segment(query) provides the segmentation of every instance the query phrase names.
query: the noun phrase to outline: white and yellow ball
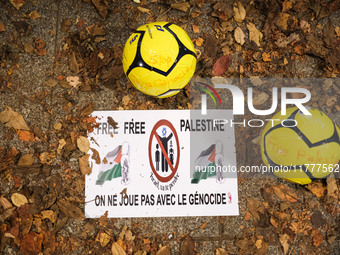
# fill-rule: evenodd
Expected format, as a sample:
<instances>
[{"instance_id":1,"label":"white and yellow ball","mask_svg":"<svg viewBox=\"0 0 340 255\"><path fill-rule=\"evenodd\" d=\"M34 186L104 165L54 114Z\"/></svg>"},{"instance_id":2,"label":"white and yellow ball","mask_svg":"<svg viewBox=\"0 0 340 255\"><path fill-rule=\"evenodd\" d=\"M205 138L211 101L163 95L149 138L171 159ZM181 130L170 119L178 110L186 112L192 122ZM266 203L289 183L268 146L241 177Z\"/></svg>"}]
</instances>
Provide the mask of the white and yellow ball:
<instances>
[{"instance_id":1,"label":"white and yellow ball","mask_svg":"<svg viewBox=\"0 0 340 255\"><path fill-rule=\"evenodd\" d=\"M262 132L261 141L261 153L263 162L268 166L271 166L274 174L279 177L291 182L302 184L308 184L315 178L324 178L339 167L340 151L339 129L336 125L327 115L320 111L312 108L308 111L313 115L305 115L299 111L297 107L287 108L287 115L282 116L280 112L273 116L272 121L269 121ZM289 127L284 127L280 122L288 118L284 125Z\"/></svg>"},{"instance_id":2,"label":"white and yellow ball","mask_svg":"<svg viewBox=\"0 0 340 255\"><path fill-rule=\"evenodd\" d=\"M177 25L166 22L156 22L140 26L136 32L131 35L125 45L123 53L123 66L125 74L136 88L145 94L161 98L168 97L177 94L184 87L188 84L195 71L196 65L196 55L194 46L191 40L185 31Z\"/></svg>"}]
</instances>

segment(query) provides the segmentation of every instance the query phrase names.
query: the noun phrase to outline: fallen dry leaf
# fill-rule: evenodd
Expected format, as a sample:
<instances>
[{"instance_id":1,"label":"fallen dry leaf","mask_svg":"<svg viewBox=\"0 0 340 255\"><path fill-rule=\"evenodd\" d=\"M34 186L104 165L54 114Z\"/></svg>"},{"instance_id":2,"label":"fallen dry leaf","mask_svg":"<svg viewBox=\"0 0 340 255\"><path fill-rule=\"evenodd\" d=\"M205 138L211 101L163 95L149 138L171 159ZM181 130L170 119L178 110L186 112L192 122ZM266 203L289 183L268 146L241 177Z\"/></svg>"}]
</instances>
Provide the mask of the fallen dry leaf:
<instances>
[{"instance_id":1,"label":"fallen dry leaf","mask_svg":"<svg viewBox=\"0 0 340 255\"><path fill-rule=\"evenodd\" d=\"M323 237L320 231L316 229L313 229L312 231L313 241L313 245L316 247L320 246L323 242Z\"/></svg>"},{"instance_id":2,"label":"fallen dry leaf","mask_svg":"<svg viewBox=\"0 0 340 255\"><path fill-rule=\"evenodd\" d=\"M245 238L241 238L243 239L240 239L234 242L234 245L239 248L241 249L239 253L237 254L249 254L245 251L248 251L248 247L251 245L254 245L254 242L252 240Z\"/></svg>"},{"instance_id":3,"label":"fallen dry leaf","mask_svg":"<svg viewBox=\"0 0 340 255\"><path fill-rule=\"evenodd\" d=\"M127 188L124 188L120 193L122 196L123 194L125 199L126 198L128 197L127 192ZM125 225L123 230L125 231L127 229L127 225L126 227Z\"/></svg>"},{"instance_id":4,"label":"fallen dry leaf","mask_svg":"<svg viewBox=\"0 0 340 255\"><path fill-rule=\"evenodd\" d=\"M4 150L1 150L5 148L4 147L0 147L0 155L7 161L11 163L13 163L14 159L19 153L19 152L16 148L12 147L7 151L7 152L6 154Z\"/></svg>"},{"instance_id":5,"label":"fallen dry leaf","mask_svg":"<svg viewBox=\"0 0 340 255\"><path fill-rule=\"evenodd\" d=\"M4 235L4 237L11 238L13 239L18 238L12 234L8 232L7 231Z\"/></svg>"},{"instance_id":6,"label":"fallen dry leaf","mask_svg":"<svg viewBox=\"0 0 340 255\"><path fill-rule=\"evenodd\" d=\"M101 163L101 159L98 151L93 148L90 148L93 154L92 153L91 159L95 160L96 165L97 164L100 164Z\"/></svg>"},{"instance_id":7,"label":"fallen dry leaf","mask_svg":"<svg viewBox=\"0 0 340 255\"><path fill-rule=\"evenodd\" d=\"M102 36L106 35L106 32L104 28L100 26L96 25L92 25L86 28L87 32L93 36ZM75 59L75 54L74 57ZM144 7L143 9L145 9Z\"/></svg>"},{"instance_id":8,"label":"fallen dry leaf","mask_svg":"<svg viewBox=\"0 0 340 255\"><path fill-rule=\"evenodd\" d=\"M234 32L234 37L237 43L240 43L238 44L243 45L245 42L245 35L243 31L240 27L237 27Z\"/></svg>"},{"instance_id":9,"label":"fallen dry leaf","mask_svg":"<svg viewBox=\"0 0 340 255\"><path fill-rule=\"evenodd\" d=\"M249 37L250 41L254 41L259 48L260 46L260 41L262 40L263 36L264 35L260 32L261 31L257 29L253 23L249 23L248 22L247 27L249 31Z\"/></svg>"},{"instance_id":10,"label":"fallen dry leaf","mask_svg":"<svg viewBox=\"0 0 340 255\"><path fill-rule=\"evenodd\" d=\"M25 0L10 0L11 4L17 9L19 9L25 4Z\"/></svg>"},{"instance_id":11,"label":"fallen dry leaf","mask_svg":"<svg viewBox=\"0 0 340 255\"><path fill-rule=\"evenodd\" d=\"M52 88L53 87L55 87L58 83L59 82L54 79L48 79L48 80L44 82L44 86L45 85Z\"/></svg>"},{"instance_id":12,"label":"fallen dry leaf","mask_svg":"<svg viewBox=\"0 0 340 255\"><path fill-rule=\"evenodd\" d=\"M279 228L280 226L277 220L273 217L270 218L270 222L275 228Z\"/></svg>"},{"instance_id":13,"label":"fallen dry leaf","mask_svg":"<svg viewBox=\"0 0 340 255\"><path fill-rule=\"evenodd\" d=\"M290 17L290 15L286 13L280 13L279 20L278 24L281 29L285 31L286 29L287 31L288 25L288 21Z\"/></svg>"},{"instance_id":14,"label":"fallen dry leaf","mask_svg":"<svg viewBox=\"0 0 340 255\"><path fill-rule=\"evenodd\" d=\"M273 189L275 194L280 200L289 202L293 203L298 201L297 200L298 196L294 190L287 186L283 184L279 184L281 185L272 186Z\"/></svg>"},{"instance_id":15,"label":"fallen dry leaf","mask_svg":"<svg viewBox=\"0 0 340 255\"><path fill-rule=\"evenodd\" d=\"M23 195L19 193L13 193L11 197L11 200L13 204L17 207L23 206L24 205L28 203L28 202L27 198Z\"/></svg>"},{"instance_id":16,"label":"fallen dry leaf","mask_svg":"<svg viewBox=\"0 0 340 255\"><path fill-rule=\"evenodd\" d=\"M34 11L28 14L28 16L33 20L37 19L41 17L38 13L37 11Z\"/></svg>"},{"instance_id":17,"label":"fallen dry leaf","mask_svg":"<svg viewBox=\"0 0 340 255\"><path fill-rule=\"evenodd\" d=\"M144 8L139 6L136 8L142 12L142 13L146 13L150 15L151 15L151 13L150 9Z\"/></svg>"},{"instance_id":18,"label":"fallen dry leaf","mask_svg":"<svg viewBox=\"0 0 340 255\"><path fill-rule=\"evenodd\" d=\"M118 122L116 122L113 118L109 116L107 119L108 124L112 126L114 130L115 129L116 129L120 128L118 126ZM95 123L95 120L94 121Z\"/></svg>"},{"instance_id":19,"label":"fallen dry leaf","mask_svg":"<svg viewBox=\"0 0 340 255\"><path fill-rule=\"evenodd\" d=\"M82 174L84 175L88 174L89 176L92 172L92 162L90 166L89 160L90 154L88 154L80 158L79 159L79 167Z\"/></svg>"},{"instance_id":20,"label":"fallen dry leaf","mask_svg":"<svg viewBox=\"0 0 340 255\"><path fill-rule=\"evenodd\" d=\"M106 18L108 14L108 8L107 4L109 4L105 1L106 2L99 0L91 0L91 1L95 7L99 14L103 19L107 19Z\"/></svg>"},{"instance_id":21,"label":"fallen dry leaf","mask_svg":"<svg viewBox=\"0 0 340 255\"><path fill-rule=\"evenodd\" d=\"M265 52L262 53L262 58L264 62L267 62L271 61L271 55Z\"/></svg>"},{"instance_id":22,"label":"fallen dry leaf","mask_svg":"<svg viewBox=\"0 0 340 255\"><path fill-rule=\"evenodd\" d=\"M198 32L200 31L198 26L194 25L192 25L193 32L196 34L196 33L200 33Z\"/></svg>"},{"instance_id":23,"label":"fallen dry leaf","mask_svg":"<svg viewBox=\"0 0 340 255\"><path fill-rule=\"evenodd\" d=\"M63 32L67 32L72 23L71 19L64 19L61 23L61 29Z\"/></svg>"},{"instance_id":24,"label":"fallen dry leaf","mask_svg":"<svg viewBox=\"0 0 340 255\"><path fill-rule=\"evenodd\" d=\"M84 220L85 218L85 216L82 210L78 207L67 201L63 199L61 199L57 201L59 208L64 215L68 217L73 218L77 220Z\"/></svg>"},{"instance_id":25,"label":"fallen dry leaf","mask_svg":"<svg viewBox=\"0 0 340 255\"><path fill-rule=\"evenodd\" d=\"M262 239L258 239L255 243L256 248L258 249L262 248L262 244L263 240Z\"/></svg>"},{"instance_id":26,"label":"fallen dry leaf","mask_svg":"<svg viewBox=\"0 0 340 255\"><path fill-rule=\"evenodd\" d=\"M54 211L50 210L45 210L41 212L42 216L42 219L48 219L53 223L55 223L56 219L56 213L55 215Z\"/></svg>"},{"instance_id":27,"label":"fallen dry leaf","mask_svg":"<svg viewBox=\"0 0 340 255\"><path fill-rule=\"evenodd\" d=\"M294 52L297 53L297 54L302 56L304 54L305 50L306 50L305 45L298 43L300 44L297 44L294 48Z\"/></svg>"},{"instance_id":28,"label":"fallen dry leaf","mask_svg":"<svg viewBox=\"0 0 340 255\"><path fill-rule=\"evenodd\" d=\"M45 42L41 39L36 37L34 40L34 41L36 48L34 50L35 53L40 56L44 56L47 52L45 46Z\"/></svg>"},{"instance_id":29,"label":"fallen dry leaf","mask_svg":"<svg viewBox=\"0 0 340 255\"><path fill-rule=\"evenodd\" d=\"M74 51L73 50L70 54L69 59L69 67L72 72L76 74L79 73L79 65Z\"/></svg>"},{"instance_id":30,"label":"fallen dry leaf","mask_svg":"<svg viewBox=\"0 0 340 255\"><path fill-rule=\"evenodd\" d=\"M103 227L106 227L108 222L107 221L108 215L108 211L106 211L105 214L100 217L98 221L99 225Z\"/></svg>"},{"instance_id":31,"label":"fallen dry leaf","mask_svg":"<svg viewBox=\"0 0 340 255\"><path fill-rule=\"evenodd\" d=\"M254 96L253 101L253 105L256 106L263 104L268 100L269 96L268 94L264 92L260 92L258 95Z\"/></svg>"},{"instance_id":32,"label":"fallen dry leaf","mask_svg":"<svg viewBox=\"0 0 340 255\"><path fill-rule=\"evenodd\" d=\"M146 251L139 250L135 253L133 254L135 255L147 255Z\"/></svg>"},{"instance_id":33,"label":"fallen dry leaf","mask_svg":"<svg viewBox=\"0 0 340 255\"><path fill-rule=\"evenodd\" d=\"M297 222L292 222L289 227L295 234L297 234L299 230L301 231L299 227L300 227L300 224Z\"/></svg>"},{"instance_id":34,"label":"fallen dry leaf","mask_svg":"<svg viewBox=\"0 0 340 255\"><path fill-rule=\"evenodd\" d=\"M125 225L124 226L122 229L120 234L119 235L118 241L119 240L123 240L126 233L128 227ZM123 194L122 191L121 194Z\"/></svg>"},{"instance_id":35,"label":"fallen dry leaf","mask_svg":"<svg viewBox=\"0 0 340 255\"><path fill-rule=\"evenodd\" d=\"M326 26L324 28L322 34L323 32L323 39L327 46L331 48L332 48L335 42L336 38L336 33L334 28L332 22L328 22Z\"/></svg>"},{"instance_id":36,"label":"fallen dry leaf","mask_svg":"<svg viewBox=\"0 0 340 255\"><path fill-rule=\"evenodd\" d=\"M327 235L327 242L330 244L335 243L333 242L337 239L337 235L333 234L335 235Z\"/></svg>"},{"instance_id":37,"label":"fallen dry leaf","mask_svg":"<svg viewBox=\"0 0 340 255\"><path fill-rule=\"evenodd\" d=\"M255 86L261 86L263 82L262 81L260 77L258 76L251 76L250 79L251 83Z\"/></svg>"},{"instance_id":38,"label":"fallen dry leaf","mask_svg":"<svg viewBox=\"0 0 340 255\"><path fill-rule=\"evenodd\" d=\"M195 249L195 244L193 240L190 236L187 236L182 243L180 249L180 255L192 255L196 254Z\"/></svg>"},{"instance_id":39,"label":"fallen dry leaf","mask_svg":"<svg viewBox=\"0 0 340 255\"><path fill-rule=\"evenodd\" d=\"M24 236L20 243L20 251L25 255L40 254L41 250L42 250L43 236L42 234L39 234L35 232L29 232L28 234Z\"/></svg>"},{"instance_id":40,"label":"fallen dry leaf","mask_svg":"<svg viewBox=\"0 0 340 255\"><path fill-rule=\"evenodd\" d=\"M288 64L288 60L285 58L284 57L283 64L283 65L287 65Z\"/></svg>"},{"instance_id":41,"label":"fallen dry leaf","mask_svg":"<svg viewBox=\"0 0 340 255\"><path fill-rule=\"evenodd\" d=\"M127 248L126 243L125 241L121 240L117 240L117 242L116 243L123 248L123 249L125 252Z\"/></svg>"},{"instance_id":42,"label":"fallen dry leaf","mask_svg":"<svg viewBox=\"0 0 340 255\"><path fill-rule=\"evenodd\" d=\"M0 203L2 206L4 210L5 210L12 207L12 205L5 197L1 196L0 199Z\"/></svg>"},{"instance_id":43,"label":"fallen dry leaf","mask_svg":"<svg viewBox=\"0 0 340 255\"><path fill-rule=\"evenodd\" d=\"M217 248L216 251L216 255L228 255L228 254L225 249L221 248Z\"/></svg>"},{"instance_id":44,"label":"fallen dry leaf","mask_svg":"<svg viewBox=\"0 0 340 255\"><path fill-rule=\"evenodd\" d=\"M245 18L246 14L246 11L241 2L238 2L238 5L233 7L234 13L234 18L237 23L241 23Z\"/></svg>"},{"instance_id":45,"label":"fallen dry leaf","mask_svg":"<svg viewBox=\"0 0 340 255\"><path fill-rule=\"evenodd\" d=\"M19 227L19 223L16 223L14 226L13 225L9 231L9 233L13 236L18 237L20 231Z\"/></svg>"},{"instance_id":46,"label":"fallen dry leaf","mask_svg":"<svg viewBox=\"0 0 340 255\"><path fill-rule=\"evenodd\" d=\"M101 51L98 55L98 56L100 59L104 59L105 57L103 53Z\"/></svg>"},{"instance_id":47,"label":"fallen dry leaf","mask_svg":"<svg viewBox=\"0 0 340 255\"><path fill-rule=\"evenodd\" d=\"M101 246L104 247L109 243L111 238L110 235L109 235L102 230L100 230L97 236L96 241L100 242Z\"/></svg>"},{"instance_id":48,"label":"fallen dry leaf","mask_svg":"<svg viewBox=\"0 0 340 255\"><path fill-rule=\"evenodd\" d=\"M86 137L82 136L80 136L77 140L77 146L81 152L87 153L89 151L90 147L90 143Z\"/></svg>"},{"instance_id":49,"label":"fallen dry leaf","mask_svg":"<svg viewBox=\"0 0 340 255\"><path fill-rule=\"evenodd\" d=\"M305 33L309 33L310 31L310 25L307 21L301 20L300 21L300 27Z\"/></svg>"},{"instance_id":50,"label":"fallen dry leaf","mask_svg":"<svg viewBox=\"0 0 340 255\"><path fill-rule=\"evenodd\" d=\"M62 126L63 125L59 122L55 123L53 127L54 127L54 129L58 131L61 130Z\"/></svg>"},{"instance_id":51,"label":"fallen dry leaf","mask_svg":"<svg viewBox=\"0 0 340 255\"><path fill-rule=\"evenodd\" d=\"M200 12L192 12L191 15L193 18L197 18L200 14Z\"/></svg>"},{"instance_id":52,"label":"fallen dry leaf","mask_svg":"<svg viewBox=\"0 0 340 255\"><path fill-rule=\"evenodd\" d=\"M17 166L21 167L25 167L30 166L34 163L35 159L34 161L34 155L32 154L26 154L22 156L19 160Z\"/></svg>"},{"instance_id":53,"label":"fallen dry leaf","mask_svg":"<svg viewBox=\"0 0 340 255\"><path fill-rule=\"evenodd\" d=\"M203 42L204 42L203 38L198 38L195 40L196 46L200 47L201 45L202 47Z\"/></svg>"},{"instance_id":54,"label":"fallen dry leaf","mask_svg":"<svg viewBox=\"0 0 340 255\"><path fill-rule=\"evenodd\" d=\"M129 95L125 95L122 99L122 101L123 105L127 106L129 104L130 100L130 96Z\"/></svg>"},{"instance_id":55,"label":"fallen dry leaf","mask_svg":"<svg viewBox=\"0 0 340 255\"><path fill-rule=\"evenodd\" d=\"M340 27L338 26L336 27L335 28L335 32L338 38L339 36L340 38ZM1 31L1 30L0 29L0 31Z\"/></svg>"},{"instance_id":56,"label":"fallen dry leaf","mask_svg":"<svg viewBox=\"0 0 340 255\"><path fill-rule=\"evenodd\" d=\"M252 140L252 143L258 145L259 146L261 142L261 136L260 135L256 137Z\"/></svg>"},{"instance_id":57,"label":"fallen dry leaf","mask_svg":"<svg viewBox=\"0 0 340 255\"><path fill-rule=\"evenodd\" d=\"M337 200L339 196L339 191L337 185L336 180L333 173L327 178L327 196L333 198Z\"/></svg>"},{"instance_id":58,"label":"fallen dry leaf","mask_svg":"<svg viewBox=\"0 0 340 255\"><path fill-rule=\"evenodd\" d=\"M19 139L26 142L31 141L35 141L34 133L31 132L26 130L17 130L17 134Z\"/></svg>"},{"instance_id":59,"label":"fallen dry leaf","mask_svg":"<svg viewBox=\"0 0 340 255\"><path fill-rule=\"evenodd\" d=\"M135 239L135 235L134 237L131 230L127 230L125 234L125 240L128 241L132 241Z\"/></svg>"},{"instance_id":60,"label":"fallen dry leaf","mask_svg":"<svg viewBox=\"0 0 340 255\"><path fill-rule=\"evenodd\" d=\"M42 152L44 153L41 153L39 157L41 164L46 164L50 165L53 161L55 157L56 156L52 153L46 152Z\"/></svg>"},{"instance_id":61,"label":"fallen dry leaf","mask_svg":"<svg viewBox=\"0 0 340 255\"><path fill-rule=\"evenodd\" d=\"M13 177L14 184L14 188L19 188L21 184L20 177L15 175Z\"/></svg>"},{"instance_id":62,"label":"fallen dry leaf","mask_svg":"<svg viewBox=\"0 0 340 255\"><path fill-rule=\"evenodd\" d=\"M55 254L55 250L57 246L54 234L47 230L48 231L42 231L43 236L44 236L43 240L44 254L49 255Z\"/></svg>"},{"instance_id":63,"label":"fallen dry leaf","mask_svg":"<svg viewBox=\"0 0 340 255\"><path fill-rule=\"evenodd\" d=\"M126 255L126 253L122 247L116 242L114 242L111 249L112 255Z\"/></svg>"},{"instance_id":64,"label":"fallen dry leaf","mask_svg":"<svg viewBox=\"0 0 340 255\"><path fill-rule=\"evenodd\" d=\"M66 143L65 139L62 139L58 141L57 155L58 153L60 155L64 146L66 145Z\"/></svg>"},{"instance_id":65,"label":"fallen dry leaf","mask_svg":"<svg viewBox=\"0 0 340 255\"><path fill-rule=\"evenodd\" d=\"M24 51L27 53L30 53L34 51L34 48L31 43L27 42L25 42L23 43L24 47Z\"/></svg>"},{"instance_id":66,"label":"fallen dry leaf","mask_svg":"<svg viewBox=\"0 0 340 255\"><path fill-rule=\"evenodd\" d=\"M0 23L0 32L5 32L6 30L4 25L1 21Z\"/></svg>"},{"instance_id":67,"label":"fallen dry leaf","mask_svg":"<svg viewBox=\"0 0 340 255\"><path fill-rule=\"evenodd\" d=\"M246 213L244 217L244 220L247 221L251 218L251 213L249 212L244 212Z\"/></svg>"},{"instance_id":68,"label":"fallen dry leaf","mask_svg":"<svg viewBox=\"0 0 340 255\"><path fill-rule=\"evenodd\" d=\"M291 9L293 5L291 1L289 0L285 0L282 4L283 8L282 11L285 12Z\"/></svg>"},{"instance_id":69,"label":"fallen dry leaf","mask_svg":"<svg viewBox=\"0 0 340 255\"><path fill-rule=\"evenodd\" d=\"M204 46L204 51L207 56L211 58L215 58L217 55L218 50L219 46L218 47L218 42L215 36L209 35L208 35L205 41Z\"/></svg>"},{"instance_id":70,"label":"fallen dry leaf","mask_svg":"<svg viewBox=\"0 0 340 255\"><path fill-rule=\"evenodd\" d=\"M29 209L29 205L27 204L19 208L18 209L19 217L21 218L20 227L21 235L24 236L30 232L33 222L33 214L32 216L29 212L27 215L26 211Z\"/></svg>"},{"instance_id":71,"label":"fallen dry leaf","mask_svg":"<svg viewBox=\"0 0 340 255\"><path fill-rule=\"evenodd\" d=\"M321 198L325 195L326 191L326 187L325 186L324 187L322 183L318 182L316 183L311 183L307 185L306 184L306 188L312 192L317 198Z\"/></svg>"},{"instance_id":72,"label":"fallen dry leaf","mask_svg":"<svg viewBox=\"0 0 340 255\"><path fill-rule=\"evenodd\" d=\"M223 55L217 60L213 67L213 71L212 71L214 76L219 76L226 72L231 62L231 56L227 56Z\"/></svg>"},{"instance_id":73,"label":"fallen dry leaf","mask_svg":"<svg viewBox=\"0 0 340 255\"><path fill-rule=\"evenodd\" d=\"M279 47L287 47L287 45L295 41L300 41L300 37L299 34L295 33L292 34L287 37L283 37L277 40L276 45Z\"/></svg>"},{"instance_id":74,"label":"fallen dry leaf","mask_svg":"<svg viewBox=\"0 0 340 255\"><path fill-rule=\"evenodd\" d=\"M76 88L81 84L80 79L79 77L75 76L70 76L66 78L67 82L69 83L69 85L75 88Z\"/></svg>"},{"instance_id":75,"label":"fallen dry leaf","mask_svg":"<svg viewBox=\"0 0 340 255\"><path fill-rule=\"evenodd\" d=\"M288 234L284 234L282 235L281 235L279 239L284 251L284 254L287 254L289 249L289 244L288 242L290 238Z\"/></svg>"},{"instance_id":76,"label":"fallen dry leaf","mask_svg":"<svg viewBox=\"0 0 340 255\"><path fill-rule=\"evenodd\" d=\"M249 211L254 218L259 221L260 219L260 213L263 214L264 212L264 208L261 202L253 198L248 198L247 201L247 206Z\"/></svg>"},{"instance_id":77,"label":"fallen dry leaf","mask_svg":"<svg viewBox=\"0 0 340 255\"><path fill-rule=\"evenodd\" d=\"M180 3L177 3L171 4L171 7L178 10L185 12L187 12L190 7L190 6L189 2L184 2Z\"/></svg>"},{"instance_id":78,"label":"fallen dry leaf","mask_svg":"<svg viewBox=\"0 0 340 255\"><path fill-rule=\"evenodd\" d=\"M170 249L168 245L164 246L158 250L159 251L155 254L158 255L171 255L171 253Z\"/></svg>"},{"instance_id":79,"label":"fallen dry leaf","mask_svg":"<svg viewBox=\"0 0 340 255\"><path fill-rule=\"evenodd\" d=\"M30 130L25 121L22 115L14 111L8 106L6 106L4 110L0 114L0 121L4 123L6 127L11 128L25 130Z\"/></svg>"}]
</instances>

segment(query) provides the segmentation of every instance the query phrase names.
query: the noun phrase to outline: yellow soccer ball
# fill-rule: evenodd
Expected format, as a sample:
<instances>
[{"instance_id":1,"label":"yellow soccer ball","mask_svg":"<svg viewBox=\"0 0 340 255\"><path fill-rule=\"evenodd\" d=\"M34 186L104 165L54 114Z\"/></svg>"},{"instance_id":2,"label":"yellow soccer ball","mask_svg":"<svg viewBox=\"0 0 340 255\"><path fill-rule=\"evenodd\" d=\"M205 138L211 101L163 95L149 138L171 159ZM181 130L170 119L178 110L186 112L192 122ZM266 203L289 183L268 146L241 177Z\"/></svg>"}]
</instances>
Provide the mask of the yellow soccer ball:
<instances>
[{"instance_id":1,"label":"yellow soccer ball","mask_svg":"<svg viewBox=\"0 0 340 255\"><path fill-rule=\"evenodd\" d=\"M195 71L196 65L196 57L194 45L185 31L177 25L166 22L156 22L140 26L136 32L131 35L125 45L123 53L123 66L125 74L136 88L145 94L161 98L168 97L179 93L182 88L188 84Z\"/></svg>"},{"instance_id":2,"label":"yellow soccer ball","mask_svg":"<svg viewBox=\"0 0 340 255\"><path fill-rule=\"evenodd\" d=\"M280 112L273 116L272 120L268 122L263 131L261 137L261 155L263 161L275 175L288 181L304 185L309 183L316 178L324 178L329 175L332 171L339 171L340 150L339 129L336 125L327 115L320 111L312 108L308 111L313 115L304 115L297 107L287 108L287 115L282 116Z\"/></svg>"}]
</instances>

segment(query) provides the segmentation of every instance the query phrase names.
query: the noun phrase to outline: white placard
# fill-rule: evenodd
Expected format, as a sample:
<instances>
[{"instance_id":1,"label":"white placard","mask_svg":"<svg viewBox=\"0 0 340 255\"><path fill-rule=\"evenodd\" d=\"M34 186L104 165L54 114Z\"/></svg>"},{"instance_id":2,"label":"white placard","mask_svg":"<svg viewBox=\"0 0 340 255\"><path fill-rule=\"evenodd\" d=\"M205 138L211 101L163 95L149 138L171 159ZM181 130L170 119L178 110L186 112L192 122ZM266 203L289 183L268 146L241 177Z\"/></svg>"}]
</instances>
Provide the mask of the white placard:
<instances>
[{"instance_id":1,"label":"white placard","mask_svg":"<svg viewBox=\"0 0 340 255\"><path fill-rule=\"evenodd\" d=\"M98 111L91 114L96 117L99 125L88 137L92 148L89 152L92 166L92 173L86 177L86 187L85 192L86 198L85 213L88 218L96 218L101 216L108 210L108 217L163 217L186 216L222 216L239 214L237 181L236 173L232 179L218 172L210 175L204 173L203 164L236 166L234 128L219 129L213 126L212 119L208 119L198 111L186 110L156 110L154 111ZM216 110L217 115L232 118L232 112L228 110ZM119 128L114 130L108 122L109 116L116 122ZM197 168L197 163L203 168ZM194 172L200 169L201 173Z\"/></svg>"}]
</instances>

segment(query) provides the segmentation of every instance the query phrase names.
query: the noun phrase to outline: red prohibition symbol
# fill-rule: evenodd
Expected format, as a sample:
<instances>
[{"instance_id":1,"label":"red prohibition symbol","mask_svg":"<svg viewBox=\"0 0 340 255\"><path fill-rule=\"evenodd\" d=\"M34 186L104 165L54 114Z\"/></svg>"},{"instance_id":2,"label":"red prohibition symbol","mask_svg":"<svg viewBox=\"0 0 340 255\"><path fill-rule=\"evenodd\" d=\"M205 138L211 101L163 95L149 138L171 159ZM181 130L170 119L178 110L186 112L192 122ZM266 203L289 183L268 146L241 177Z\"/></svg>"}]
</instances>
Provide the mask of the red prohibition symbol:
<instances>
[{"instance_id":1,"label":"red prohibition symbol","mask_svg":"<svg viewBox=\"0 0 340 255\"><path fill-rule=\"evenodd\" d=\"M163 119L157 122L153 128L150 135L149 142L148 150L149 154L149 160L152 171L156 177L160 182L167 182L171 180L173 178L177 171L179 163L180 155L180 148L178 136L176 131L174 127L170 121ZM176 161L175 165L173 165L166 150L163 145L160 138L157 133L157 129L162 126L165 126L169 128L172 132L176 141L177 153ZM156 171L154 163L152 159L152 142L154 138L156 139L159 146L163 155L164 155L165 159L169 166L171 172L170 175L164 177L164 176L159 175L158 171Z\"/></svg>"}]
</instances>

